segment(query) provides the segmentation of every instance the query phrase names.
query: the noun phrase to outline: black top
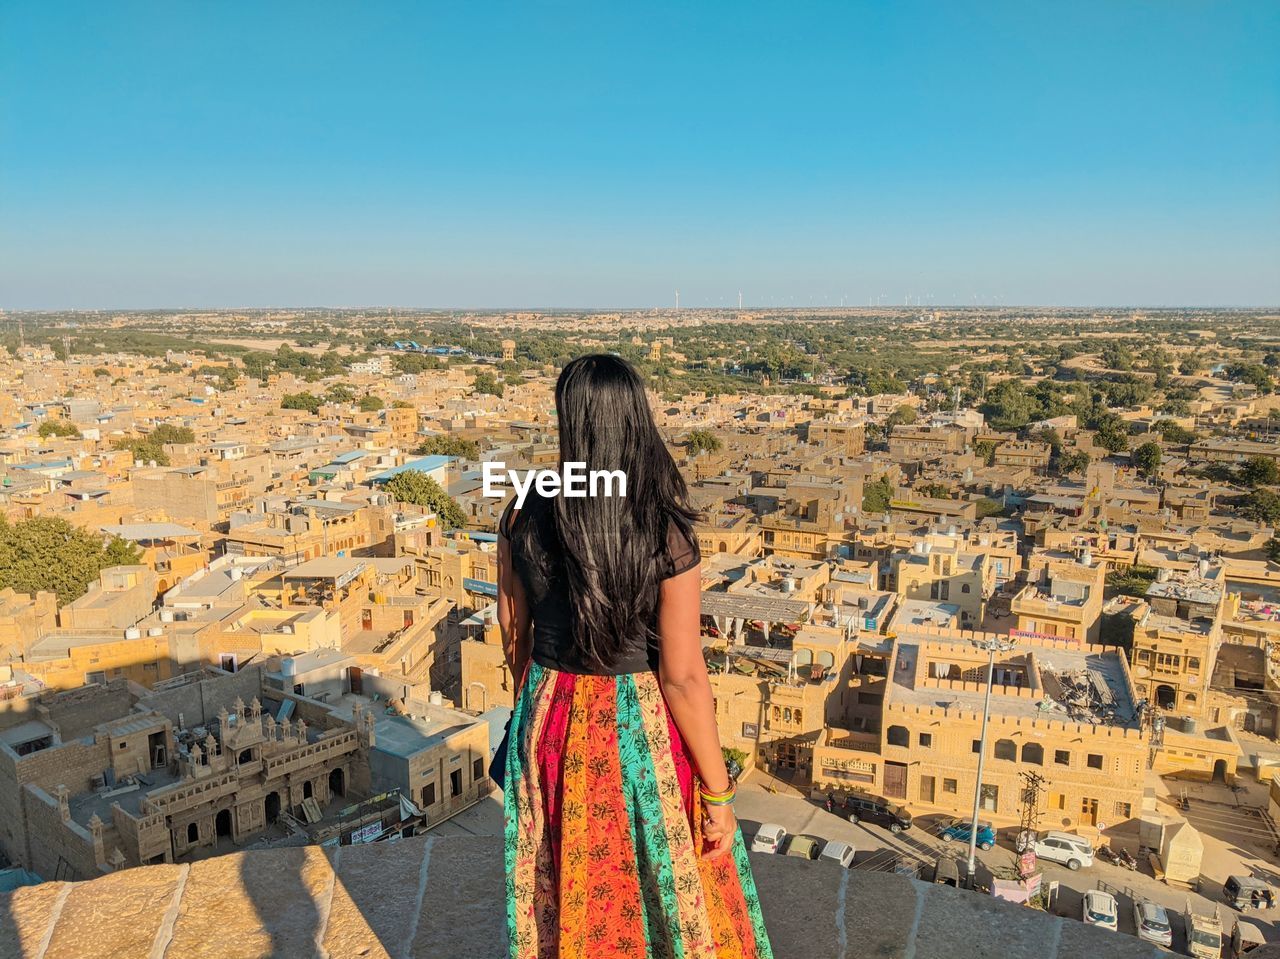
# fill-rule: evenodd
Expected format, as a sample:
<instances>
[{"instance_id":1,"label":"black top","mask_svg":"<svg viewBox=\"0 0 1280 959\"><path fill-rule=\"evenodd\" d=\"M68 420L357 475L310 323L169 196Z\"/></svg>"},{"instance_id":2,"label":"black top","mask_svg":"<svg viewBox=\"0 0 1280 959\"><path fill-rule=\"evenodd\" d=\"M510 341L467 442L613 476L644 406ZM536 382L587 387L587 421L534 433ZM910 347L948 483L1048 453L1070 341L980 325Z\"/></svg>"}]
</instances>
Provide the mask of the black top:
<instances>
[{"instance_id":1,"label":"black top","mask_svg":"<svg viewBox=\"0 0 1280 959\"><path fill-rule=\"evenodd\" d=\"M554 557L545 577L536 562L532 562L518 541L512 540L511 556L514 569L524 586L533 620L533 661L542 666L560 671L583 674L616 675L657 670L658 646L655 640L627 649L610 668L602 668L577 651L573 637L571 602L562 562L554 559L561 555L553 514L548 502L532 491L524 507L514 519L516 524L535 523L534 544ZM670 522L664 579L682 573L699 564L701 557L696 541L685 537L675 523ZM507 506L499 522L499 533L511 541L514 499ZM656 629L656 610L652 626Z\"/></svg>"}]
</instances>

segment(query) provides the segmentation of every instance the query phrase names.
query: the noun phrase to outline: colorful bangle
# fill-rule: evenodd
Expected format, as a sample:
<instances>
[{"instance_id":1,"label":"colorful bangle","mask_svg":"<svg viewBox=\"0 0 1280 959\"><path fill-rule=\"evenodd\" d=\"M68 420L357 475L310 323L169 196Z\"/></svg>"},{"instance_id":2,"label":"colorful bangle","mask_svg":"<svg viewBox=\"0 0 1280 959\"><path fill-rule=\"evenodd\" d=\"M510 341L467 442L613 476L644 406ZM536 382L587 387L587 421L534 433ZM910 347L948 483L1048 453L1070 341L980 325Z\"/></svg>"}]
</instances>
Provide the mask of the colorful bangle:
<instances>
[{"instance_id":1,"label":"colorful bangle","mask_svg":"<svg viewBox=\"0 0 1280 959\"><path fill-rule=\"evenodd\" d=\"M712 805L727 805L732 803L736 795L736 782L731 776L728 789L721 791L709 791L699 785L699 795L703 802Z\"/></svg>"}]
</instances>

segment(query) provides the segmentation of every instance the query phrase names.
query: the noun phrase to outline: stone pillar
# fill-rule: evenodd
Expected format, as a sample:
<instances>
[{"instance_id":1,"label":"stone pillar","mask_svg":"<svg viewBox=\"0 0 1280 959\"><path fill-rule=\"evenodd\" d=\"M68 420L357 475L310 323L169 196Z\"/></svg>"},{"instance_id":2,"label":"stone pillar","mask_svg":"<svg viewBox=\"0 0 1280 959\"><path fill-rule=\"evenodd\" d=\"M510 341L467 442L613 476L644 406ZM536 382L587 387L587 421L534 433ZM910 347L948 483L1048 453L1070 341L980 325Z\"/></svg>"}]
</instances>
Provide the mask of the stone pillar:
<instances>
[{"instance_id":1,"label":"stone pillar","mask_svg":"<svg viewBox=\"0 0 1280 959\"><path fill-rule=\"evenodd\" d=\"M89 820L88 826L93 846L94 860L100 866L106 864L103 839L103 823L96 813Z\"/></svg>"},{"instance_id":2,"label":"stone pillar","mask_svg":"<svg viewBox=\"0 0 1280 959\"><path fill-rule=\"evenodd\" d=\"M59 807L60 816L63 822L69 822L71 818L69 808L69 788L64 784L59 784L56 788L55 792Z\"/></svg>"},{"instance_id":3,"label":"stone pillar","mask_svg":"<svg viewBox=\"0 0 1280 959\"><path fill-rule=\"evenodd\" d=\"M307 724L301 719L299 719L296 726L297 739L300 744L306 744L307 740Z\"/></svg>"}]
</instances>

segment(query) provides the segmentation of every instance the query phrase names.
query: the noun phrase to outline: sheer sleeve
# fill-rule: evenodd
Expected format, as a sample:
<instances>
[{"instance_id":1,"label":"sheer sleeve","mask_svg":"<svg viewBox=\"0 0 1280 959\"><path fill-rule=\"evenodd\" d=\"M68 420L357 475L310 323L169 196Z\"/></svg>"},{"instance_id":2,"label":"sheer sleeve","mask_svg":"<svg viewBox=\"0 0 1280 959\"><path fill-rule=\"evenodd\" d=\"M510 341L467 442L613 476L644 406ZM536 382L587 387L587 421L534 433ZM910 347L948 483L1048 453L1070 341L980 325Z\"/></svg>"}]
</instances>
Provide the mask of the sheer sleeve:
<instances>
[{"instance_id":1,"label":"sheer sleeve","mask_svg":"<svg viewBox=\"0 0 1280 959\"><path fill-rule=\"evenodd\" d=\"M668 577L674 576L684 572L698 565L701 559L700 549L695 539L691 536L685 536L675 522L670 522L669 527L667 545L670 563Z\"/></svg>"},{"instance_id":2,"label":"sheer sleeve","mask_svg":"<svg viewBox=\"0 0 1280 959\"><path fill-rule=\"evenodd\" d=\"M515 513L515 506L516 498L512 497L508 502L501 515L498 524L498 534L507 539L511 538L512 527Z\"/></svg>"}]
</instances>

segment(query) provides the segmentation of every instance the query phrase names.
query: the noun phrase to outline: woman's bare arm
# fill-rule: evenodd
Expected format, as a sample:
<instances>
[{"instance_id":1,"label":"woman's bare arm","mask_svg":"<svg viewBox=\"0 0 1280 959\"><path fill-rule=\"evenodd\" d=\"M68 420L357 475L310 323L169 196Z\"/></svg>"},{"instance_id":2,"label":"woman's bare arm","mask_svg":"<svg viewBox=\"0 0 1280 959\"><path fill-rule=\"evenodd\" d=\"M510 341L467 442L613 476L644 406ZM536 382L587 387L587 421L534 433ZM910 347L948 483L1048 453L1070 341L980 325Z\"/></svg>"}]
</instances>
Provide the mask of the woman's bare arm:
<instances>
[{"instance_id":1,"label":"woman's bare arm","mask_svg":"<svg viewBox=\"0 0 1280 959\"><path fill-rule=\"evenodd\" d=\"M700 616L701 576L699 565L663 581L661 589L658 622L660 645L659 678L669 709L707 790L720 791L728 788L729 780L722 752L714 712L714 701L702 651Z\"/></svg>"},{"instance_id":2,"label":"woman's bare arm","mask_svg":"<svg viewBox=\"0 0 1280 959\"><path fill-rule=\"evenodd\" d=\"M521 580L514 570L510 541L500 531L498 541L498 594L497 601L498 617L506 659L517 685L522 682L525 668L531 655L531 619L527 597Z\"/></svg>"}]
</instances>

